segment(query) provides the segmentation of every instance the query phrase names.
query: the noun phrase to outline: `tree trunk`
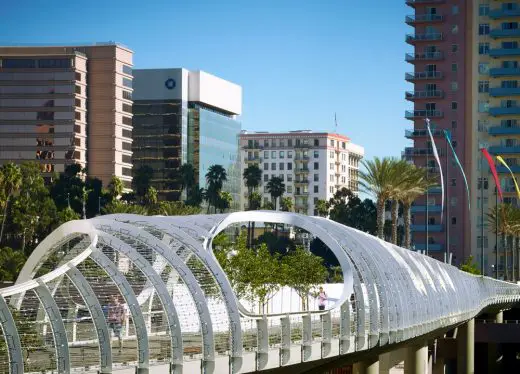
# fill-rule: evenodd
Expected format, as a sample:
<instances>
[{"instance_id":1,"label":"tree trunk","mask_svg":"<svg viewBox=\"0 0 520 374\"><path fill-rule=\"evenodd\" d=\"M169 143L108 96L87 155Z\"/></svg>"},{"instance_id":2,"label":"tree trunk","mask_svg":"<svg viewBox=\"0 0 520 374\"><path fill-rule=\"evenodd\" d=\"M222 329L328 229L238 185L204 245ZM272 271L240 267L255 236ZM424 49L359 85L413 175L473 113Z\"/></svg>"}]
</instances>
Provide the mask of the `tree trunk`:
<instances>
[{"instance_id":1,"label":"tree trunk","mask_svg":"<svg viewBox=\"0 0 520 374\"><path fill-rule=\"evenodd\" d=\"M411 205L406 203L405 203L403 207L404 223L404 232L405 236L404 247L408 249L412 248L411 247Z\"/></svg>"},{"instance_id":2,"label":"tree trunk","mask_svg":"<svg viewBox=\"0 0 520 374\"><path fill-rule=\"evenodd\" d=\"M515 282L516 282L515 268L515 242L516 240L514 236L511 236L511 242L512 266L512 281Z\"/></svg>"},{"instance_id":3,"label":"tree trunk","mask_svg":"<svg viewBox=\"0 0 520 374\"><path fill-rule=\"evenodd\" d=\"M397 231L398 223L398 212L399 204L398 200L393 199L395 200L392 200L391 213L392 226L391 237L391 242L396 245L397 245L397 235L398 229Z\"/></svg>"},{"instance_id":4,"label":"tree trunk","mask_svg":"<svg viewBox=\"0 0 520 374\"><path fill-rule=\"evenodd\" d=\"M251 234L251 248L253 247L253 243L255 238L255 224L254 220L251 224L251 229L252 227Z\"/></svg>"},{"instance_id":5,"label":"tree trunk","mask_svg":"<svg viewBox=\"0 0 520 374\"><path fill-rule=\"evenodd\" d=\"M2 243L4 230L6 219L8 207L9 201L10 196L8 196L5 203L4 212L2 220L2 223L0 231L0 244Z\"/></svg>"},{"instance_id":6,"label":"tree trunk","mask_svg":"<svg viewBox=\"0 0 520 374\"><path fill-rule=\"evenodd\" d=\"M385 202L382 198L378 198L377 203L377 235L379 238L384 240L384 230L385 216L384 218L385 210Z\"/></svg>"},{"instance_id":7,"label":"tree trunk","mask_svg":"<svg viewBox=\"0 0 520 374\"><path fill-rule=\"evenodd\" d=\"M504 233L500 236L502 236L502 245L504 249L504 270L503 272L504 280L506 280L508 279L507 274L508 270L507 267L508 263L507 258L507 239L505 233Z\"/></svg>"}]
</instances>

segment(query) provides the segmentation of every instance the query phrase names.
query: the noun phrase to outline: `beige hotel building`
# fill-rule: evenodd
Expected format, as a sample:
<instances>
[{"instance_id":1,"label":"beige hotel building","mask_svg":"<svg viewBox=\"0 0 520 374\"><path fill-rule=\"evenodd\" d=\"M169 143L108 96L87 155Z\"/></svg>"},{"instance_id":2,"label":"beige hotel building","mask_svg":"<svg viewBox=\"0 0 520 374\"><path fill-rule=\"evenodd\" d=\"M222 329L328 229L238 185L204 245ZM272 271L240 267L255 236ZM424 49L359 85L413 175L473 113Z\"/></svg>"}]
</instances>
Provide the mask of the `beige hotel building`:
<instances>
[{"instance_id":1,"label":"beige hotel building","mask_svg":"<svg viewBox=\"0 0 520 374\"><path fill-rule=\"evenodd\" d=\"M132 177L132 51L116 43L97 43L89 46L46 46L0 47L0 164L10 162L38 161L44 176L48 177L54 172L62 172L67 165L77 163L88 169L88 176L99 178L106 187L114 174L122 179L126 187L130 188Z\"/></svg>"}]
</instances>

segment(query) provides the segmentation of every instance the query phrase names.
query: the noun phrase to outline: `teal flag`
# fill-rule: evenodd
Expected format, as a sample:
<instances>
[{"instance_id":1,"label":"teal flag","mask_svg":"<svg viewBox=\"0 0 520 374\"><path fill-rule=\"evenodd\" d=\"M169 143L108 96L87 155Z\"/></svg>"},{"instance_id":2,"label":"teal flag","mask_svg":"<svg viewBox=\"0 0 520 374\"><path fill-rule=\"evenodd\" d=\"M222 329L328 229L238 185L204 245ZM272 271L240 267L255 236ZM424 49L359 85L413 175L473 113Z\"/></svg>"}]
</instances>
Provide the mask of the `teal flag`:
<instances>
[{"instance_id":1,"label":"teal flag","mask_svg":"<svg viewBox=\"0 0 520 374\"><path fill-rule=\"evenodd\" d=\"M458 157L452 145L451 137L449 131L445 130L443 130L446 140L450 147L452 151L455 160L461 172L464 179L465 184L467 192L468 200L468 209L470 209L470 192L469 187L465 173ZM448 156L447 154L446 157Z\"/></svg>"}]
</instances>

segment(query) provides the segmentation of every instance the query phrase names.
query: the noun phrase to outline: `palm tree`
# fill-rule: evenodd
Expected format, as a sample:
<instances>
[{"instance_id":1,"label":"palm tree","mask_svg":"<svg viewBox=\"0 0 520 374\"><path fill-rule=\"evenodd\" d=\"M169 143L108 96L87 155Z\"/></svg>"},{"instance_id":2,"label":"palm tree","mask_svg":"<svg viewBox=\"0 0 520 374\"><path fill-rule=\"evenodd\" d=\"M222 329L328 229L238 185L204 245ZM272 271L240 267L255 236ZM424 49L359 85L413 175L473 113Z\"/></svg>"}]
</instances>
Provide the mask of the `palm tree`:
<instances>
[{"instance_id":1,"label":"palm tree","mask_svg":"<svg viewBox=\"0 0 520 374\"><path fill-rule=\"evenodd\" d=\"M361 187L365 192L372 193L376 198L377 220L377 233L379 238L384 239L385 207L385 203L394 196L399 184L403 183L403 178L396 172L402 168L395 165L402 161L392 158L381 158L375 157L373 161L363 161L362 163L366 170L360 171L359 176L360 178L359 183Z\"/></svg>"},{"instance_id":2,"label":"palm tree","mask_svg":"<svg viewBox=\"0 0 520 374\"><path fill-rule=\"evenodd\" d=\"M318 199L315 204L315 208L319 217L326 217L328 216L329 208L329 204L326 200Z\"/></svg>"},{"instance_id":3,"label":"palm tree","mask_svg":"<svg viewBox=\"0 0 520 374\"><path fill-rule=\"evenodd\" d=\"M158 196L157 191L154 187L149 187L144 197L145 203L149 208L157 204L158 200Z\"/></svg>"},{"instance_id":4,"label":"palm tree","mask_svg":"<svg viewBox=\"0 0 520 374\"><path fill-rule=\"evenodd\" d=\"M113 176L108 186L109 194L112 200L114 200L118 198L122 193L124 188L123 182L117 176Z\"/></svg>"},{"instance_id":5,"label":"palm tree","mask_svg":"<svg viewBox=\"0 0 520 374\"><path fill-rule=\"evenodd\" d=\"M212 205L215 209L215 214L217 208L218 200L220 197L220 193L222 189L224 181L227 181L227 175L226 171L222 165L212 165L210 166L206 175L207 188L206 189L206 199L208 203L208 214Z\"/></svg>"},{"instance_id":6,"label":"palm tree","mask_svg":"<svg viewBox=\"0 0 520 374\"><path fill-rule=\"evenodd\" d=\"M406 161L404 159L394 162L392 176L393 180L390 181L393 188L391 194L391 220L392 224L391 229L391 241L393 244L397 244L398 230L398 217L399 203L401 196L405 193L407 189L413 188L415 167Z\"/></svg>"},{"instance_id":7,"label":"palm tree","mask_svg":"<svg viewBox=\"0 0 520 374\"><path fill-rule=\"evenodd\" d=\"M22 174L20 168L16 165L12 163L8 163L3 165L0 169L0 198L2 199L0 202L3 206L3 214L2 223L0 231L0 243L2 242L5 225L6 220L8 211L8 207L11 197L16 194L20 187L22 182Z\"/></svg>"},{"instance_id":8,"label":"palm tree","mask_svg":"<svg viewBox=\"0 0 520 374\"><path fill-rule=\"evenodd\" d=\"M195 170L192 164L188 163L184 163L180 168L179 171L181 179L181 189L186 191L186 201L190 198L192 190L192 188L195 184Z\"/></svg>"},{"instance_id":9,"label":"palm tree","mask_svg":"<svg viewBox=\"0 0 520 374\"><path fill-rule=\"evenodd\" d=\"M408 178L406 184L398 198L401 202L403 206L404 232L405 236L404 241L404 248L411 248L411 207L414 201L425 193L428 189L436 184L432 178L428 178L425 169L419 168L412 164L409 164Z\"/></svg>"},{"instance_id":10,"label":"palm tree","mask_svg":"<svg viewBox=\"0 0 520 374\"><path fill-rule=\"evenodd\" d=\"M248 190L248 210L252 210L251 207L251 201L252 193L257 189L260 184L262 175L262 171L257 164L251 164L244 170L243 175L244 182Z\"/></svg>"},{"instance_id":11,"label":"palm tree","mask_svg":"<svg viewBox=\"0 0 520 374\"><path fill-rule=\"evenodd\" d=\"M518 229L518 225L516 209L510 204L506 204L502 203L497 206L493 207L487 215L488 221L493 228L493 232L501 237L501 245L504 249L505 259L504 280L508 280L508 254L507 241L508 235L512 234ZM498 217L498 228L496 225L497 219ZM479 243L476 245L483 245ZM498 250L498 244L497 246L497 252Z\"/></svg>"},{"instance_id":12,"label":"palm tree","mask_svg":"<svg viewBox=\"0 0 520 374\"><path fill-rule=\"evenodd\" d=\"M270 193L274 206L274 210L277 210L277 202L278 198L282 196L285 192L285 185L282 180L281 178L273 176L268 182L266 186L266 189L268 193Z\"/></svg>"},{"instance_id":13,"label":"palm tree","mask_svg":"<svg viewBox=\"0 0 520 374\"><path fill-rule=\"evenodd\" d=\"M281 210L287 212L291 212L294 206L293 201L291 197L287 196L282 198L280 203L281 207Z\"/></svg>"},{"instance_id":14,"label":"palm tree","mask_svg":"<svg viewBox=\"0 0 520 374\"><path fill-rule=\"evenodd\" d=\"M219 199L217 203L217 206L221 213L225 212L226 210L230 208L233 200L231 193L230 193L226 191L221 191L220 194Z\"/></svg>"}]
</instances>

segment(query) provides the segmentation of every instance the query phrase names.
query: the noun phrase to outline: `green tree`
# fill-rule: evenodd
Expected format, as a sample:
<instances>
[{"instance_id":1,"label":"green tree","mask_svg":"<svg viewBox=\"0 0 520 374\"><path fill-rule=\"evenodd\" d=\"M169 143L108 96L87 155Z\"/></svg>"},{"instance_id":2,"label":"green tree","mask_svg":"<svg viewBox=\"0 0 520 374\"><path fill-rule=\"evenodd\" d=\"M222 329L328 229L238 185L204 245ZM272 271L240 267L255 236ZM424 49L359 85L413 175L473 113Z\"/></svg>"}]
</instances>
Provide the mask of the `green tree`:
<instances>
[{"instance_id":1,"label":"green tree","mask_svg":"<svg viewBox=\"0 0 520 374\"><path fill-rule=\"evenodd\" d=\"M274 207L274 210L277 210L277 204L278 198L282 196L285 192L285 185L282 180L281 178L273 176L268 182L266 186L266 190L271 196Z\"/></svg>"},{"instance_id":2,"label":"green tree","mask_svg":"<svg viewBox=\"0 0 520 374\"><path fill-rule=\"evenodd\" d=\"M144 165L133 169L133 174L132 185L134 190L136 194L139 198L143 198L150 186L150 183L153 176L153 170L149 165Z\"/></svg>"},{"instance_id":3,"label":"green tree","mask_svg":"<svg viewBox=\"0 0 520 374\"><path fill-rule=\"evenodd\" d=\"M153 187L150 186L147 191L144 197L144 201L146 206L150 208L151 207L152 207L158 203L158 195L157 190Z\"/></svg>"},{"instance_id":4,"label":"green tree","mask_svg":"<svg viewBox=\"0 0 520 374\"><path fill-rule=\"evenodd\" d=\"M108 186L108 197L109 195L111 201L117 199L122 195L124 188L123 182L116 176L112 176L111 180Z\"/></svg>"},{"instance_id":5,"label":"green tree","mask_svg":"<svg viewBox=\"0 0 520 374\"><path fill-rule=\"evenodd\" d=\"M262 207L263 210L275 210L275 206L272 201L267 201Z\"/></svg>"},{"instance_id":6,"label":"green tree","mask_svg":"<svg viewBox=\"0 0 520 374\"><path fill-rule=\"evenodd\" d=\"M465 262L461 264L460 269L463 271L473 274L477 275L481 275L481 273L477 265L473 260L473 256L470 255L466 260Z\"/></svg>"},{"instance_id":7,"label":"green tree","mask_svg":"<svg viewBox=\"0 0 520 374\"><path fill-rule=\"evenodd\" d=\"M221 191L218 199L216 209L217 207L220 211L222 213L229 209L231 206L233 200L232 197L231 193L225 191Z\"/></svg>"},{"instance_id":8,"label":"green tree","mask_svg":"<svg viewBox=\"0 0 520 374\"><path fill-rule=\"evenodd\" d=\"M50 188L50 193L55 203L58 210L62 210L67 207L72 208L77 213L81 215L83 212L83 207L85 183L82 177L82 171L81 166L77 164L73 164L66 167L64 172L59 174L54 180Z\"/></svg>"},{"instance_id":9,"label":"green tree","mask_svg":"<svg viewBox=\"0 0 520 374\"><path fill-rule=\"evenodd\" d=\"M252 210L252 195L257 189L260 184L262 176L262 172L257 164L251 164L244 170L243 175L244 182L248 190L248 210Z\"/></svg>"},{"instance_id":10,"label":"green tree","mask_svg":"<svg viewBox=\"0 0 520 374\"><path fill-rule=\"evenodd\" d=\"M125 203L119 200L117 200L105 205L102 209L103 214L120 214L125 213L130 214L147 215L149 210L145 206L132 203Z\"/></svg>"},{"instance_id":11,"label":"green tree","mask_svg":"<svg viewBox=\"0 0 520 374\"><path fill-rule=\"evenodd\" d=\"M161 201L152 208L147 211L148 215L176 216L187 215L194 215L200 213L200 208L186 205L182 202L176 201L172 202L168 201Z\"/></svg>"},{"instance_id":12,"label":"green tree","mask_svg":"<svg viewBox=\"0 0 520 374\"><path fill-rule=\"evenodd\" d=\"M18 275L26 261L26 258L23 252L18 250L14 250L9 247L3 247L0 251L0 281L11 281L13 282L17 279Z\"/></svg>"},{"instance_id":13,"label":"green tree","mask_svg":"<svg viewBox=\"0 0 520 374\"><path fill-rule=\"evenodd\" d=\"M206 192L206 199L208 203L208 214L212 205L216 211L217 207L220 197L220 193L222 189L224 181L227 181L227 173L223 166L218 164L210 166L206 175L206 181L207 185Z\"/></svg>"},{"instance_id":14,"label":"green tree","mask_svg":"<svg viewBox=\"0 0 520 374\"><path fill-rule=\"evenodd\" d=\"M286 285L294 289L301 299L303 310L308 310L308 295L320 284L325 283L328 275L327 270L323 264L323 259L307 251L302 247L297 247L296 250L283 257L281 272Z\"/></svg>"},{"instance_id":15,"label":"green tree","mask_svg":"<svg viewBox=\"0 0 520 374\"><path fill-rule=\"evenodd\" d=\"M262 196L259 192L255 191L251 194L250 205L249 204L250 210L256 210L260 209L262 201Z\"/></svg>"},{"instance_id":16,"label":"green tree","mask_svg":"<svg viewBox=\"0 0 520 374\"><path fill-rule=\"evenodd\" d=\"M2 243L4 233L5 225L8 214L8 210L10 201L13 196L17 194L22 182L22 174L20 168L16 165L12 163L5 163L0 169L0 202L3 212L2 222L0 230L0 243Z\"/></svg>"},{"instance_id":17,"label":"green tree","mask_svg":"<svg viewBox=\"0 0 520 374\"><path fill-rule=\"evenodd\" d=\"M190 191L191 191L186 201L186 204L193 207L199 208L203 201L205 197L205 191L202 187L201 189L197 183Z\"/></svg>"},{"instance_id":18,"label":"green tree","mask_svg":"<svg viewBox=\"0 0 520 374\"><path fill-rule=\"evenodd\" d=\"M186 195L186 200L189 200L191 195L192 191L196 184L195 175L195 170L192 164L186 163L180 166L179 171L181 179L181 188L185 191Z\"/></svg>"},{"instance_id":19,"label":"green tree","mask_svg":"<svg viewBox=\"0 0 520 374\"><path fill-rule=\"evenodd\" d=\"M74 220L78 220L80 219L80 215L73 210L72 208L67 207L62 210L58 212L58 221L60 225L69 221Z\"/></svg>"},{"instance_id":20,"label":"green tree","mask_svg":"<svg viewBox=\"0 0 520 374\"><path fill-rule=\"evenodd\" d=\"M327 201L326 200L318 199L315 204L315 208L318 214L318 216L323 217L327 217L329 213L329 205Z\"/></svg>"},{"instance_id":21,"label":"green tree","mask_svg":"<svg viewBox=\"0 0 520 374\"><path fill-rule=\"evenodd\" d=\"M294 205L293 200L291 197L287 196L288 197L282 197L281 201L280 202L281 210L285 212L291 212L293 209Z\"/></svg>"},{"instance_id":22,"label":"green tree","mask_svg":"<svg viewBox=\"0 0 520 374\"><path fill-rule=\"evenodd\" d=\"M373 202L369 199L361 200L347 188L342 188L335 193L328 203L330 208L329 217L330 219L342 224L374 235L376 232L376 208Z\"/></svg>"}]
</instances>

